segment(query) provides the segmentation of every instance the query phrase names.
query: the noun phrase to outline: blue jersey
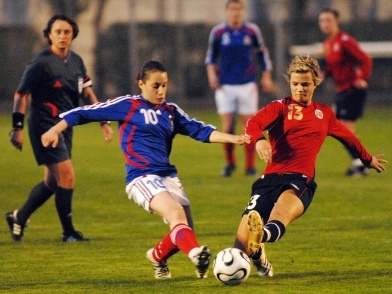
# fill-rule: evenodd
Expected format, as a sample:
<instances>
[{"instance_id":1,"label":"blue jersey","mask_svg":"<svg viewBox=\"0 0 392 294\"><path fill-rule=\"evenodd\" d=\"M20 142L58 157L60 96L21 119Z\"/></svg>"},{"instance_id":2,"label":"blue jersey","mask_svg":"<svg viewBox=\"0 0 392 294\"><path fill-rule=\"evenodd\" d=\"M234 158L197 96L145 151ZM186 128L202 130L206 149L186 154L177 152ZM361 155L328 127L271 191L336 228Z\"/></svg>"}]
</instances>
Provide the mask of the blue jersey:
<instances>
[{"instance_id":1,"label":"blue jersey","mask_svg":"<svg viewBox=\"0 0 392 294\"><path fill-rule=\"evenodd\" d=\"M256 24L245 21L240 29L235 30L225 23L220 24L214 27L210 33L207 54L205 64L215 64L219 65L219 78L222 85L226 84L233 85L239 85L255 81L256 77L256 71L254 59L254 49L258 50L257 54L263 71L272 69L272 64L268 52L265 47L264 41L260 30ZM264 48L263 52L260 48Z\"/></svg>"},{"instance_id":2,"label":"blue jersey","mask_svg":"<svg viewBox=\"0 0 392 294\"><path fill-rule=\"evenodd\" d=\"M173 103L164 103L160 105L154 105L141 96L132 96L128 95L109 100L104 103L98 103L91 105L76 108L60 115L68 123L69 127L95 121L119 121L119 133L121 148L124 154L126 162L126 183L128 184L134 179L140 176L152 174L162 176L169 176L177 172L176 167L169 162L169 158L172 146L172 142L176 134L180 134L185 135L202 142L209 143L209 137L215 128L204 123L191 118L179 107Z\"/></svg>"}]
</instances>

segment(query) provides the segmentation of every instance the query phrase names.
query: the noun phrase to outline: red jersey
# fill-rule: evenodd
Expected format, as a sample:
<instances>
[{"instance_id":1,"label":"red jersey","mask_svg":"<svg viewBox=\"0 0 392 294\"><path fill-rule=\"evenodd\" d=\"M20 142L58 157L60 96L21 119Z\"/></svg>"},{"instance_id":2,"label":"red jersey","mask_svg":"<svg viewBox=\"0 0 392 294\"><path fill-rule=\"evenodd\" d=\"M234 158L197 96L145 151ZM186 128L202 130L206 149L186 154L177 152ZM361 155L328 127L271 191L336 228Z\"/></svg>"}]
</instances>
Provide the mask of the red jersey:
<instances>
[{"instance_id":1,"label":"red jersey","mask_svg":"<svg viewBox=\"0 0 392 294\"><path fill-rule=\"evenodd\" d=\"M245 131L251 138L253 142L263 137L262 131L268 130L269 139L272 149L272 162L267 164L264 174L279 173L299 173L307 176L313 178L315 174L315 164L317 156L326 137L331 136L335 138L352 150L356 152L358 156L367 167L371 163L372 157L355 135L344 126L337 120L331 107L321 103L313 102L307 106L302 105L294 101L291 96L280 100L273 101L263 108L248 121L246 127Z\"/></svg>"},{"instance_id":2,"label":"red jersey","mask_svg":"<svg viewBox=\"0 0 392 294\"><path fill-rule=\"evenodd\" d=\"M325 76L332 76L336 83L336 87L337 93L351 88L356 79L363 79L369 81L372 69L372 60L369 55L362 50L356 40L345 32L340 31L333 39L326 39L323 43L325 57L327 65L325 72Z\"/></svg>"}]
</instances>

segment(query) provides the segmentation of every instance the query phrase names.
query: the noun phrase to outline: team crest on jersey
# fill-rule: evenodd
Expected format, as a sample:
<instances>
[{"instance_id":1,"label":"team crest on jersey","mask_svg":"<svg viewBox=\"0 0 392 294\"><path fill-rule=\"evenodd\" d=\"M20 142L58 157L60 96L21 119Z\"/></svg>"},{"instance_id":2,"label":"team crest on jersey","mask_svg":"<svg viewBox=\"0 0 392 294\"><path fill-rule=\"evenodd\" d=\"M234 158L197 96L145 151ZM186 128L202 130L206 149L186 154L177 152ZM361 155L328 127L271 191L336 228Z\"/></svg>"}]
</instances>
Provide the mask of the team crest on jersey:
<instances>
[{"instance_id":1,"label":"team crest on jersey","mask_svg":"<svg viewBox=\"0 0 392 294\"><path fill-rule=\"evenodd\" d=\"M321 110L317 109L316 108L315 113L316 117L320 119L324 118L323 117L323 112Z\"/></svg>"},{"instance_id":2,"label":"team crest on jersey","mask_svg":"<svg viewBox=\"0 0 392 294\"><path fill-rule=\"evenodd\" d=\"M251 38L250 37L246 35L245 37L244 35L243 44L246 45L250 45L251 43Z\"/></svg>"},{"instance_id":3,"label":"team crest on jersey","mask_svg":"<svg viewBox=\"0 0 392 294\"><path fill-rule=\"evenodd\" d=\"M222 36L222 42L221 40L222 45L226 45L230 44L230 36L228 32L225 32Z\"/></svg>"}]
</instances>

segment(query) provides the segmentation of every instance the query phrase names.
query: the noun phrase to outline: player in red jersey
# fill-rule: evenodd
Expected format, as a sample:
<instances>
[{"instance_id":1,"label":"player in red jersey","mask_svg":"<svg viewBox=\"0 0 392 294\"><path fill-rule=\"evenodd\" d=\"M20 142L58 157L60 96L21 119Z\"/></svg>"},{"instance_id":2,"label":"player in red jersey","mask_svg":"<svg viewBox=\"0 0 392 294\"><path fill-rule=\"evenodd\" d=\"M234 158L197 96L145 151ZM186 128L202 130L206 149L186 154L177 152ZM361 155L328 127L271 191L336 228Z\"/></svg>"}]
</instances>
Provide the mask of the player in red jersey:
<instances>
[{"instance_id":1,"label":"player in red jersey","mask_svg":"<svg viewBox=\"0 0 392 294\"><path fill-rule=\"evenodd\" d=\"M312 100L314 90L321 81L321 72L317 60L312 57L297 56L291 62L287 76L290 85L291 95L283 99L271 102L247 122L246 133L256 145L256 150L261 159L268 163L262 177L254 182L250 199L244 211L238 229L234 246L246 252L252 259L259 276L273 276L273 270L265 255L264 242L276 242L282 237L288 225L293 221L305 213L313 198L317 186L314 180L316 158L326 137L331 136L337 139L359 157L365 166L373 168L380 172L385 171L383 154L372 156L360 142L355 135L336 119L334 112L330 107ZM263 135L264 130L268 132L269 141Z\"/></svg>"},{"instance_id":2,"label":"player in red jersey","mask_svg":"<svg viewBox=\"0 0 392 294\"><path fill-rule=\"evenodd\" d=\"M327 65L324 72L325 77L332 76L336 83L335 110L337 118L350 130L355 134L355 125L357 120L362 116L364 107L366 101L368 84L372 69L372 58L360 48L358 42L351 36L339 29L339 14L337 10L326 8L319 12L318 21L320 29L327 37L323 43L325 58ZM345 175L352 176L363 176L367 175L367 169L356 155L347 148L353 160L352 165L347 171Z\"/></svg>"}]
</instances>

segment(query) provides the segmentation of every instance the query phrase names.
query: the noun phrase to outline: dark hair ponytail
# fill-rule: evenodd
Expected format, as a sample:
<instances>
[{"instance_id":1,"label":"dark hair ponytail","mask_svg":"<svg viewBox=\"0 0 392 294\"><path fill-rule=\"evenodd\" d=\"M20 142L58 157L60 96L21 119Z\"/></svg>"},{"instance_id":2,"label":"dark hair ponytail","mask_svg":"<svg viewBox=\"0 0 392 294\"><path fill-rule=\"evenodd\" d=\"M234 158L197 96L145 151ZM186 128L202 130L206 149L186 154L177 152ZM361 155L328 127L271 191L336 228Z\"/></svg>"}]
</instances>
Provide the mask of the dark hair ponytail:
<instances>
[{"instance_id":1,"label":"dark hair ponytail","mask_svg":"<svg viewBox=\"0 0 392 294\"><path fill-rule=\"evenodd\" d=\"M162 64L160 62L156 61L147 61L142 67L140 71L137 76L137 81L141 80L143 81L147 80L146 79L151 73L156 72L166 72L166 70Z\"/></svg>"}]
</instances>

